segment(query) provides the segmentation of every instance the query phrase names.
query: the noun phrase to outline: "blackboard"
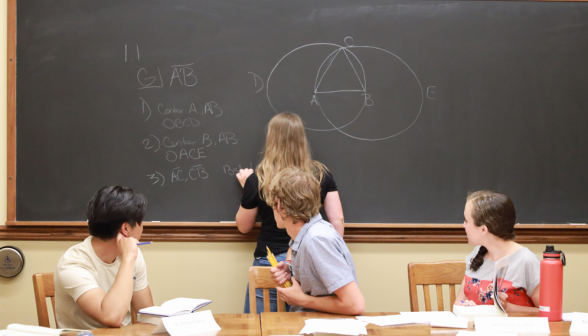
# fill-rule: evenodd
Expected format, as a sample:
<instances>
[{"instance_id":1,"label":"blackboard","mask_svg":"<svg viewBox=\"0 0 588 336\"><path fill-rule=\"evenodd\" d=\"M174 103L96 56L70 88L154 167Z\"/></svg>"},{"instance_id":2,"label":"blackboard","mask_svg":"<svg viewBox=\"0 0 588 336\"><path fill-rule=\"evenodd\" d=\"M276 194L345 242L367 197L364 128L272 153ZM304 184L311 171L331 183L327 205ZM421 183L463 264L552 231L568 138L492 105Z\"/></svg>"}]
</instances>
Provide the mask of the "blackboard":
<instances>
[{"instance_id":1,"label":"blackboard","mask_svg":"<svg viewBox=\"0 0 588 336\"><path fill-rule=\"evenodd\" d=\"M347 223L461 223L466 192L485 188L506 192L515 202L520 223L588 222L588 187L588 3L559 2L423 1L279 1L43 0L17 0L16 117L16 221L83 221L87 201L101 186L118 184L130 186L146 195L149 201L147 221L213 222L234 220L241 193L234 174L239 167L253 167L259 162L267 121L278 112L290 110L303 116L314 157L329 166L337 182Z\"/></svg>"}]
</instances>

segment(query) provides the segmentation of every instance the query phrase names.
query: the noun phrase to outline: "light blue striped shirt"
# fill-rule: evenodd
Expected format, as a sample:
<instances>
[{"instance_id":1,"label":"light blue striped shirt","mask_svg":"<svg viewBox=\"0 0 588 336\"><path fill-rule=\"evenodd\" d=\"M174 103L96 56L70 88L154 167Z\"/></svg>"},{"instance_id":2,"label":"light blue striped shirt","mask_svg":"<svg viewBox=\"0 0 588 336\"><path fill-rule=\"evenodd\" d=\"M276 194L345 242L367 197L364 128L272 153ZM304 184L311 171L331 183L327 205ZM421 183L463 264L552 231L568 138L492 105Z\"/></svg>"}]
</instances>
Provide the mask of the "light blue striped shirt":
<instances>
[{"instance_id":1,"label":"light blue striped shirt","mask_svg":"<svg viewBox=\"0 0 588 336\"><path fill-rule=\"evenodd\" d=\"M322 219L322 215L318 214L302 227L295 240L290 242L292 249L292 265L294 278L299 282L304 293L313 296L320 296L335 295L334 291L354 281L357 283L357 278L354 263L350 252L341 236L330 223ZM291 307L290 312L313 311L302 307Z\"/></svg>"}]
</instances>

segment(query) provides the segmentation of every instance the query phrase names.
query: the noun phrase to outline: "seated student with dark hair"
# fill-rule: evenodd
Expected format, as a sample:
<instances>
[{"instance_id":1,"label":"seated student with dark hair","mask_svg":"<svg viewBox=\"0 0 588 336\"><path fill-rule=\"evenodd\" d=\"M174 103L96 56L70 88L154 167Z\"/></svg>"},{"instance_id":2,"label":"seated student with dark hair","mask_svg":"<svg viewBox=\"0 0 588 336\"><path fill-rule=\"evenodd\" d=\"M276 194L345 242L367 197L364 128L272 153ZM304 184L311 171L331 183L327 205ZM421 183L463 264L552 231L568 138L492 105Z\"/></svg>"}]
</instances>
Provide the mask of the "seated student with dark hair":
<instances>
[{"instance_id":1,"label":"seated student with dark hair","mask_svg":"<svg viewBox=\"0 0 588 336\"><path fill-rule=\"evenodd\" d=\"M87 329L124 326L131 323L129 305L137 310L154 305L147 279L146 264L137 245L143 231L142 222L146 209L147 201L145 197L129 188L117 186L101 188L88 203L87 216L90 236L81 243L70 248L60 259L54 273L56 316L58 328L66 328Z\"/></svg>"},{"instance_id":2,"label":"seated student with dark hair","mask_svg":"<svg viewBox=\"0 0 588 336\"><path fill-rule=\"evenodd\" d=\"M264 193L264 199L273 209L277 226L286 230L291 239L290 245L292 249L292 269L283 261L271 269L272 277L280 286L290 279L293 285L289 288L277 288L279 297L291 306L290 311L319 311L338 314L359 315L365 311L365 300L358 286L356 273L352 257L343 239L330 223L323 220L319 212L320 206L320 184L313 175L296 168L288 168L278 172Z\"/></svg>"}]
</instances>

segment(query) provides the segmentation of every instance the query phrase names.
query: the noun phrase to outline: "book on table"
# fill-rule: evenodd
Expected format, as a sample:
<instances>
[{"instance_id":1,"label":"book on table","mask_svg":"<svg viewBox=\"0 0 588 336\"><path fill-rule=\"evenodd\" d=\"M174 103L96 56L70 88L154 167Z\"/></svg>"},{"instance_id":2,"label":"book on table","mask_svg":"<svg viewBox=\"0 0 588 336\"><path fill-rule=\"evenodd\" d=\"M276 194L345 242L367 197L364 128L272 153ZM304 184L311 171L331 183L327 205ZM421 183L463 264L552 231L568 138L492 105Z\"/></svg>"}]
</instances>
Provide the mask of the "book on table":
<instances>
[{"instance_id":1,"label":"book on table","mask_svg":"<svg viewBox=\"0 0 588 336\"><path fill-rule=\"evenodd\" d=\"M37 326L33 326L20 324L9 324L6 328L6 330L0 330L0 336L6 335L11 336L35 336L44 335L53 336L57 336L61 335L65 333L69 333L73 332L77 333L86 330L74 329L56 329Z\"/></svg>"},{"instance_id":2,"label":"book on table","mask_svg":"<svg viewBox=\"0 0 588 336\"><path fill-rule=\"evenodd\" d=\"M137 318L139 322L154 324L159 324L159 320L164 317L176 316L180 315L189 314L211 303L211 300L186 298L176 298L165 302L160 306L156 306L144 308L138 311Z\"/></svg>"},{"instance_id":3,"label":"book on table","mask_svg":"<svg viewBox=\"0 0 588 336\"><path fill-rule=\"evenodd\" d=\"M504 317L508 316L499 299L499 294L502 290L503 281L508 268L509 257L508 255L496 262L495 266L493 284L493 291L492 296L494 303L493 305L460 306L455 304L453 307L453 313L459 317L466 317L470 321L474 321L475 316L486 317Z\"/></svg>"}]
</instances>

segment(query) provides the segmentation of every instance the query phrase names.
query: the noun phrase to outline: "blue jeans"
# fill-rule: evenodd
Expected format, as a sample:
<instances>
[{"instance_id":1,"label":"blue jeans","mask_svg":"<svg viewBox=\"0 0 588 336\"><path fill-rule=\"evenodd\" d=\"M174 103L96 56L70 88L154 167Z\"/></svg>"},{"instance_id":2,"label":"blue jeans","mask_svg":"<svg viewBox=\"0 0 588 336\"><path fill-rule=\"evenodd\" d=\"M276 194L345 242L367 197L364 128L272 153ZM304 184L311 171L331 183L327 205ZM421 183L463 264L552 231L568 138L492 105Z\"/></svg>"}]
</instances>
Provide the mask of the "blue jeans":
<instances>
[{"instance_id":1,"label":"blue jeans","mask_svg":"<svg viewBox=\"0 0 588 336\"><path fill-rule=\"evenodd\" d=\"M256 294L257 314L264 312L263 293L263 289L256 289ZM277 312L277 295L275 289L269 289L270 297L270 306L271 312ZM255 259L252 266L271 266L271 265L266 257L260 257ZM250 313L249 286L248 283L247 288L244 309L245 315ZM282 254L275 255L277 262L285 261L287 252ZM289 307L286 303L286 311L289 311Z\"/></svg>"}]
</instances>

